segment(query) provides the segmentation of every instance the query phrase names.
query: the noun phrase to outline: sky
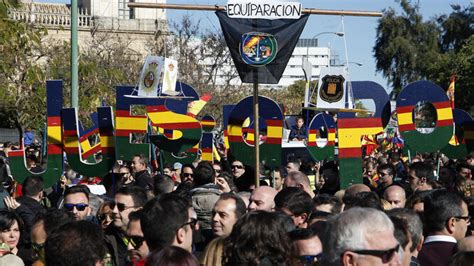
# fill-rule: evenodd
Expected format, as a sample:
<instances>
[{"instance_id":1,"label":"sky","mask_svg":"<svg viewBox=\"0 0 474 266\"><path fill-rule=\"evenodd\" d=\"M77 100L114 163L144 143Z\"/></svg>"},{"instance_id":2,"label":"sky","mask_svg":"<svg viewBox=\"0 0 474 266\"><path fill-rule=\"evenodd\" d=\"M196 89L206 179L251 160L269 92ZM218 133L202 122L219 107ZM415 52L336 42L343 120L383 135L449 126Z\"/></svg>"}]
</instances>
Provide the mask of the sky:
<instances>
[{"instance_id":1,"label":"sky","mask_svg":"<svg viewBox=\"0 0 474 266\"><path fill-rule=\"evenodd\" d=\"M377 82L389 91L391 90L387 85L386 79L380 73L376 73L375 59L372 51L375 44L378 18L370 17L356 17L346 16L341 19L341 16L311 15L300 38L311 38L315 35L322 32L342 32L342 20L344 25L345 39L347 46L347 57L349 62L356 62L363 65L349 64L349 73L351 81L359 81L368 80ZM301 0L303 8L309 8L341 10L380 11L391 7L400 12L399 2L393 0ZM467 6L472 1L468 0L411 0L414 2L419 2L420 10L424 20L427 20L435 15L448 14L452 11L450 4L458 4L462 6ZM168 20L180 21L180 18L185 15L189 15L193 21L200 21L202 28L218 31L220 28L217 17L213 12L205 11L194 11L168 10L167 13ZM338 54L342 64L346 60L344 45L344 39L333 34L323 34L318 37L320 46L329 46L333 52ZM168 0L167 3L174 4L219 5L225 5L228 0ZM70 0L42 0L36 2L51 2L70 3Z\"/></svg>"}]
</instances>

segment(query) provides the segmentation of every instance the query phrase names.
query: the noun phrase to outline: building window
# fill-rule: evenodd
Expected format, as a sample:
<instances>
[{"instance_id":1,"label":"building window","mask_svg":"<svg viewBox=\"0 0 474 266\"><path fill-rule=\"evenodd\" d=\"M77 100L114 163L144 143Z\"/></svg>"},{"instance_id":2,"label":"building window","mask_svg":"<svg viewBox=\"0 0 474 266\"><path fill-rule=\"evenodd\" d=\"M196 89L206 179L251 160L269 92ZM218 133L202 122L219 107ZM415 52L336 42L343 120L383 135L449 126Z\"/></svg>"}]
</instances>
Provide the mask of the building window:
<instances>
[{"instance_id":1,"label":"building window","mask_svg":"<svg viewBox=\"0 0 474 266\"><path fill-rule=\"evenodd\" d=\"M118 13L119 19L135 19L135 10L128 7L128 3L130 2L134 2L136 0L118 0Z\"/></svg>"}]
</instances>

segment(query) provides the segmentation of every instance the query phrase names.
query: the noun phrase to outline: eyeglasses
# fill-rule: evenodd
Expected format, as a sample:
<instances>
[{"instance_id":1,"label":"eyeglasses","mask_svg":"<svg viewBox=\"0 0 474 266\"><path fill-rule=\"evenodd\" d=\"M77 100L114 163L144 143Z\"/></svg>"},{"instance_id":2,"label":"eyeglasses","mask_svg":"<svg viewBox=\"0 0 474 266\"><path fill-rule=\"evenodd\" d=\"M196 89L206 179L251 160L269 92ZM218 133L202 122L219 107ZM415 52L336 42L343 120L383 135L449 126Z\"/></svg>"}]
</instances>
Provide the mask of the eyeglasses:
<instances>
[{"instance_id":1,"label":"eyeglasses","mask_svg":"<svg viewBox=\"0 0 474 266\"><path fill-rule=\"evenodd\" d=\"M387 263L392 260L393 256L398 252L400 245L398 245L394 247L394 248L386 250L350 250L348 251L363 255L368 255L375 256L381 258L382 262L383 263Z\"/></svg>"},{"instance_id":2,"label":"eyeglasses","mask_svg":"<svg viewBox=\"0 0 474 266\"><path fill-rule=\"evenodd\" d=\"M141 247L144 241L145 241L144 237L140 236L129 236L128 238L129 242L135 250Z\"/></svg>"},{"instance_id":3,"label":"eyeglasses","mask_svg":"<svg viewBox=\"0 0 474 266\"><path fill-rule=\"evenodd\" d=\"M191 173L183 173L183 177L193 177L193 174Z\"/></svg>"},{"instance_id":4,"label":"eyeglasses","mask_svg":"<svg viewBox=\"0 0 474 266\"><path fill-rule=\"evenodd\" d=\"M242 169L245 167L241 165L232 165L231 168L233 169L237 168L238 169Z\"/></svg>"},{"instance_id":5,"label":"eyeglasses","mask_svg":"<svg viewBox=\"0 0 474 266\"><path fill-rule=\"evenodd\" d=\"M221 173L221 170L219 169L215 169L213 170L217 173Z\"/></svg>"},{"instance_id":6,"label":"eyeglasses","mask_svg":"<svg viewBox=\"0 0 474 266\"><path fill-rule=\"evenodd\" d=\"M84 211L88 206L88 204L80 203L76 204L64 204L64 209L65 209L69 212L73 211L74 207L75 208L79 211Z\"/></svg>"},{"instance_id":7,"label":"eyeglasses","mask_svg":"<svg viewBox=\"0 0 474 266\"><path fill-rule=\"evenodd\" d=\"M471 217L472 216L467 215L469 216L454 216L455 219L461 220L461 219L465 221L466 223L470 223Z\"/></svg>"},{"instance_id":8,"label":"eyeglasses","mask_svg":"<svg viewBox=\"0 0 474 266\"><path fill-rule=\"evenodd\" d=\"M190 225L192 229L196 228L196 226L198 222L199 221L195 218L190 218L190 221L186 223L185 223L179 227L181 228L187 225Z\"/></svg>"},{"instance_id":9,"label":"eyeglasses","mask_svg":"<svg viewBox=\"0 0 474 266\"><path fill-rule=\"evenodd\" d=\"M320 261L322 257L322 253L320 253L316 255L307 255L299 256L299 260L301 261L303 265L313 265L316 261Z\"/></svg>"},{"instance_id":10,"label":"eyeglasses","mask_svg":"<svg viewBox=\"0 0 474 266\"><path fill-rule=\"evenodd\" d=\"M123 203L115 203L114 207L116 206L119 211L122 212L127 209L134 208L138 207L136 206L127 206Z\"/></svg>"}]
</instances>

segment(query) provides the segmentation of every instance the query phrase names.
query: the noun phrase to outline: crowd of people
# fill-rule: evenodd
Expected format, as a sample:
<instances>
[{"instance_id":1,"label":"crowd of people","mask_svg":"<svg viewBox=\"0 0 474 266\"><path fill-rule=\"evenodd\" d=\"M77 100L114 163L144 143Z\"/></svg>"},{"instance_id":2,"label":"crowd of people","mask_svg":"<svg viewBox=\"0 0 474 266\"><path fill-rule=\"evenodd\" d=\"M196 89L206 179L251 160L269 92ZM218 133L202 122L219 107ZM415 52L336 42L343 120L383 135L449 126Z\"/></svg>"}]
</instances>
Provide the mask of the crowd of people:
<instances>
[{"instance_id":1,"label":"crowd of people","mask_svg":"<svg viewBox=\"0 0 474 266\"><path fill-rule=\"evenodd\" d=\"M418 154L412 158L406 158L400 151L374 152L363 159L363 182L341 190L339 169L336 161L311 162L292 157L286 165L276 169L261 169L260 186L255 185L254 171L238 159L222 154L220 161L185 164L171 161L153 170L143 155L136 155L128 161L118 161L108 175L103 177L82 177L66 166L64 175L53 188L44 188L42 175L31 175L21 184L14 184L8 165L8 150L0 151L0 172L4 186L0 186L2 203L0 210L0 264L9 265L117 265L387 265L474 265L474 229L471 225L470 210L474 208L474 186L471 172L474 158L469 156L462 160L452 160L436 154ZM40 165L30 164L29 169Z\"/></svg>"}]
</instances>

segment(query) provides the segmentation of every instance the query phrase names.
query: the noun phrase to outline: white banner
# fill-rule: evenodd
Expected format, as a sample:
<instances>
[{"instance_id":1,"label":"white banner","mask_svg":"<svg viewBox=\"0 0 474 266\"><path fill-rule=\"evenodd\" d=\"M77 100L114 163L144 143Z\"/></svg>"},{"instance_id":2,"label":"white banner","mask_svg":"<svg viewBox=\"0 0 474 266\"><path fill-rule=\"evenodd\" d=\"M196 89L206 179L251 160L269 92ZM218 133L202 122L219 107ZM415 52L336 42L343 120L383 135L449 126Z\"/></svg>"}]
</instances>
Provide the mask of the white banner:
<instances>
[{"instance_id":1,"label":"white banner","mask_svg":"<svg viewBox=\"0 0 474 266\"><path fill-rule=\"evenodd\" d=\"M165 58L164 69L163 81L162 86L162 93L168 95L177 95L181 92L176 91L176 84L178 73L178 62L175 60L167 58Z\"/></svg>"},{"instance_id":2,"label":"white banner","mask_svg":"<svg viewBox=\"0 0 474 266\"><path fill-rule=\"evenodd\" d=\"M318 84L317 104L317 108L327 109L337 109L346 108L345 100L347 92L347 74L346 67L322 67L320 73L320 78Z\"/></svg>"},{"instance_id":3,"label":"white banner","mask_svg":"<svg viewBox=\"0 0 474 266\"><path fill-rule=\"evenodd\" d=\"M226 9L227 14L230 18L267 19L273 20L274 19L299 19L302 13L303 9L301 3L297 2L276 1L248 0L229 0L227 4Z\"/></svg>"},{"instance_id":4,"label":"white banner","mask_svg":"<svg viewBox=\"0 0 474 266\"><path fill-rule=\"evenodd\" d=\"M163 57L148 55L146 58L145 63L142 69L140 76L140 80L138 90L138 95L148 97L156 97L158 93L158 87L161 79L161 75L163 67L164 61Z\"/></svg>"}]
</instances>

